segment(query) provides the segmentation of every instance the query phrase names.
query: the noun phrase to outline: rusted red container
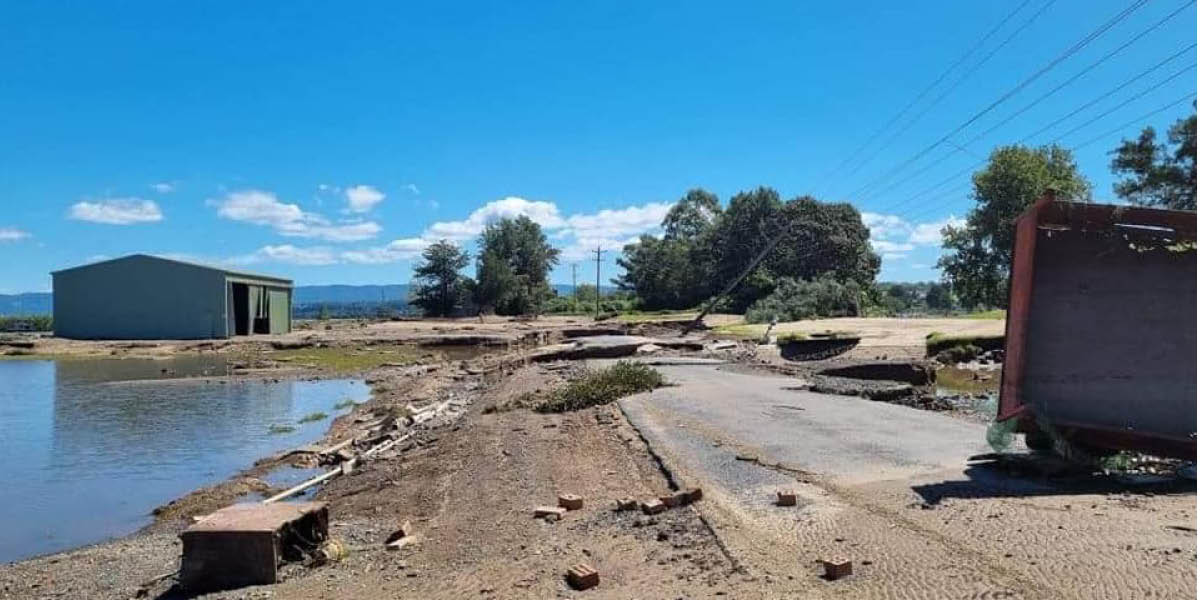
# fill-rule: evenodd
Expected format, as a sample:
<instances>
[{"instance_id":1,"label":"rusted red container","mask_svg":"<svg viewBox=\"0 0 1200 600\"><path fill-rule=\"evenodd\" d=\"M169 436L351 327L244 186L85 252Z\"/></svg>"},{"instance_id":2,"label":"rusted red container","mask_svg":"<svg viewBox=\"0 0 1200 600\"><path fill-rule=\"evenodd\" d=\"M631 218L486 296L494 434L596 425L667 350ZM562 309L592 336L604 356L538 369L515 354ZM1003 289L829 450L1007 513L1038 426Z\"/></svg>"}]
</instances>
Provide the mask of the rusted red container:
<instances>
[{"instance_id":1,"label":"rusted red container","mask_svg":"<svg viewBox=\"0 0 1200 600\"><path fill-rule=\"evenodd\" d=\"M1017 220L1010 284L1005 353L997 420L1019 418L1019 431L1037 432L1039 423L1082 447L1111 450L1130 450L1195 460L1196 453L1196 213L1135 207L1061 202L1047 195Z\"/></svg>"}]
</instances>

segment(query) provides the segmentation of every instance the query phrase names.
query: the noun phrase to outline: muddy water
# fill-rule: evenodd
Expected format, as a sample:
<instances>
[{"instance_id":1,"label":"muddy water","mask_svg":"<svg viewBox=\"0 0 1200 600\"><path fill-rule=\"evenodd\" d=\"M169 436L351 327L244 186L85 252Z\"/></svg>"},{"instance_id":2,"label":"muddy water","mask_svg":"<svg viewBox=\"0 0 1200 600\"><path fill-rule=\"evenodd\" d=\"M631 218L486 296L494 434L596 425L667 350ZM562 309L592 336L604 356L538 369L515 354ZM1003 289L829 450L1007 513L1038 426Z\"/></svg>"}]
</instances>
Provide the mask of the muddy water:
<instances>
[{"instance_id":1,"label":"muddy water","mask_svg":"<svg viewBox=\"0 0 1200 600\"><path fill-rule=\"evenodd\" d=\"M130 533L150 522L150 510L195 488L223 480L263 456L315 440L327 430L331 417L350 409L333 407L348 399L365 402L370 392L360 380L292 381L205 381L170 378L183 375L224 374L226 366L220 357L185 357L171 360L132 360L0 361L0 456L5 457L5 482L0 491L0 563L83 545ZM329 415L323 419L300 423L302 417L319 411ZM271 433L270 425L291 425L293 432Z\"/></svg>"},{"instance_id":2,"label":"muddy water","mask_svg":"<svg viewBox=\"0 0 1200 600\"><path fill-rule=\"evenodd\" d=\"M936 392L938 396L950 399L959 409L972 414L985 421L991 421L996 416L1001 371L997 364L986 368L961 366L943 367L937 371Z\"/></svg>"}]
</instances>

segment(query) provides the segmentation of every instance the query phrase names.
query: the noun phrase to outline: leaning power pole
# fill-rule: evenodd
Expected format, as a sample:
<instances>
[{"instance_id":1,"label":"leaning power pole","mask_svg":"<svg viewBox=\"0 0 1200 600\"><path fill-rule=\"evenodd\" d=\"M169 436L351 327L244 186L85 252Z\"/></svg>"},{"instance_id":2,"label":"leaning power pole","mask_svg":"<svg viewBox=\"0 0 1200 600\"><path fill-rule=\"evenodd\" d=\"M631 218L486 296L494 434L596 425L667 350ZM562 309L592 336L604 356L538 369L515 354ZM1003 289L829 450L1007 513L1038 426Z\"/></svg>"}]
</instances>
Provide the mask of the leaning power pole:
<instances>
[{"instance_id":1,"label":"leaning power pole","mask_svg":"<svg viewBox=\"0 0 1200 600\"><path fill-rule=\"evenodd\" d=\"M596 258L596 300L595 305L596 317L598 318L600 314L600 273L602 257L604 252L599 245L595 250Z\"/></svg>"}]
</instances>

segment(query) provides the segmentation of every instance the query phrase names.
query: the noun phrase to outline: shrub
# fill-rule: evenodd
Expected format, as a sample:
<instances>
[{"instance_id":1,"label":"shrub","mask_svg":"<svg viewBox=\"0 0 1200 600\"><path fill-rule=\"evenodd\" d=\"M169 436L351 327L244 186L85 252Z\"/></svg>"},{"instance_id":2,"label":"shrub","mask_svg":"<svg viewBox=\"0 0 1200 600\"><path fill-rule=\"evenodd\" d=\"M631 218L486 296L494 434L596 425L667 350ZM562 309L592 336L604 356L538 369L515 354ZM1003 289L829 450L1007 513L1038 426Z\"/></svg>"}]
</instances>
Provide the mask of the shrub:
<instances>
[{"instance_id":1,"label":"shrub","mask_svg":"<svg viewBox=\"0 0 1200 600\"><path fill-rule=\"evenodd\" d=\"M588 371L582 377L569 382L566 386L554 392L552 396L535 409L539 412L547 413L572 411L594 406L607 404L622 397L649 390L665 385L665 380L660 372L644 364L620 361L614 365L603 369Z\"/></svg>"},{"instance_id":2,"label":"shrub","mask_svg":"<svg viewBox=\"0 0 1200 600\"><path fill-rule=\"evenodd\" d=\"M992 350L1003 349L1005 344L1005 339L1004 335L962 336L948 336L935 332L926 336L926 356L934 357L946 350L961 346L977 346L976 354Z\"/></svg>"},{"instance_id":3,"label":"shrub","mask_svg":"<svg viewBox=\"0 0 1200 600\"><path fill-rule=\"evenodd\" d=\"M300 424L319 421L326 419L328 415L323 412L315 412L307 415L298 420Z\"/></svg>"},{"instance_id":4,"label":"shrub","mask_svg":"<svg viewBox=\"0 0 1200 600\"><path fill-rule=\"evenodd\" d=\"M775 318L782 322L825 317L857 316L861 291L859 284L852 282L842 282L830 277L823 277L810 281L787 278L781 279L773 292L767 296L756 301L747 311L745 317L746 321L752 323L761 323L768 322Z\"/></svg>"}]
</instances>

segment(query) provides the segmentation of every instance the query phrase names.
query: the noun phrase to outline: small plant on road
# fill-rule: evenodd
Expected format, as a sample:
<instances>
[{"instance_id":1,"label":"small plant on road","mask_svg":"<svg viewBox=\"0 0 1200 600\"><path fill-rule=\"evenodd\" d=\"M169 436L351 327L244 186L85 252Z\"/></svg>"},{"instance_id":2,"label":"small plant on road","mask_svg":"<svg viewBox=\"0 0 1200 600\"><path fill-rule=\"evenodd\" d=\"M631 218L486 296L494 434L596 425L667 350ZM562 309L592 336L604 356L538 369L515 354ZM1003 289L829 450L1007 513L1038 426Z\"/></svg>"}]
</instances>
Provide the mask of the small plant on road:
<instances>
[{"instance_id":1,"label":"small plant on road","mask_svg":"<svg viewBox=\"0 0 1200 600\"><path fill-rule=\"evenodd\" d=\"M665 380L661 373L644 364L621 361L607 368L588 371L580 378L574 380L552 394L550 398L537 407L536 411L546 413L571 411L606 404L625 396L654 389L665 385Z\"/></svg>"}]
</instances>

